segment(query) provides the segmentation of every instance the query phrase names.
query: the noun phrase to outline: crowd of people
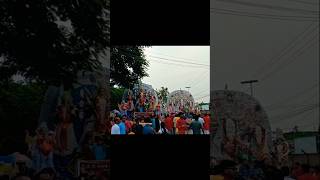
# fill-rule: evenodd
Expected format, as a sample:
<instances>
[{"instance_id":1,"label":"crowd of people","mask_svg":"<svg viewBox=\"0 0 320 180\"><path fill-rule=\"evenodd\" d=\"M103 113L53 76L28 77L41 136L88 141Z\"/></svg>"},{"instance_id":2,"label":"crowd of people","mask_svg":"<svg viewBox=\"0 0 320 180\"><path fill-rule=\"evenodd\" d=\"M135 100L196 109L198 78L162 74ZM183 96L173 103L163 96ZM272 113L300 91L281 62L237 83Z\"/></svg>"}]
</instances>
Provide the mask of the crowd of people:
<instances>
[{"instance_id":1,"label":"crowd of people","mask_svg":"<svg viewBox=\"0 0 320 180\"><path fill-rule=\"evenodd\" d=\"M164 116L153 114L149 117L136 117L132 118L126 115L121 114L117 114L112 118L111 123L112 126L110 130L112 135L124 135L128 134L129 135L134 134L138 135L157 134L169 134L173 135L178 134L209 134L210 120L210 114L202 114L198 113L196 114L190 113L190 114L179 112L181 113L172 113Z\"/></svg>"},{"instance_id":2,"label":"crowd of people","mask_svg":"<svg viewBox=\"0 0 320 180\"><path fill-rule=\"evenodd\" d=\"M92 160L105 160L109 158L109 147L105 144L106 139L102 136L92 133L88 133L83 142L82 146L78 146L71 151L67 154L63 154L67 152L60 148L62 147L57 146L57 142L59 137L55 136L55 132L51 131L47 131L43 128L36 129L35 136L32 132L26 131L25 143L28 146L26 150L20 153L24 156L25 161L22 163L16 163L16 160L12 161L11 166L16 168L8 173L8 178L9 176L11 180L15 175L17 179L27 179L28 176L31 179L56 179L60 176L65 177L73 177L74 175L67 169L73 159Z\"/></svg>"},{"instance_id":3,"label":"crowd of people","mask_svg":"<svg viewBox=\"0 0 320 180\"><path fill-rule=\"evenodd\" d=\"M290 169L288 166L278 167L274 166L269 163L260 161L256 161L252 162L245 161L238 164L236 162L229 160L223 160L216 166L212 169L211 173L210 180L320 180L320 171L319 166L315 167L311 167L306 164L301 164L298 162L294 163Z\"/></svg>"}]
</instances>

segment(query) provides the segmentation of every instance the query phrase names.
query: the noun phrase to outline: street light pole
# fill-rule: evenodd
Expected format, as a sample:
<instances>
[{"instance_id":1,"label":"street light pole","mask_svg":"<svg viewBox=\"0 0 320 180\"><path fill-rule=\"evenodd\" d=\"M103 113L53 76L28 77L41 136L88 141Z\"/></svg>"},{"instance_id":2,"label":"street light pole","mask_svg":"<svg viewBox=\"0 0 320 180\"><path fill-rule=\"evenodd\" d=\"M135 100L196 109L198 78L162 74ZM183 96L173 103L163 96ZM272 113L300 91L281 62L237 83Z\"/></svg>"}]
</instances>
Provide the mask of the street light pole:
<instances>
[{"instance_id":1,"label":"street light pole","mask_svg":"<svg viewBox=\"0 0 320 180\"><path fill-rule=\"evenodd\" d=\"M253 95L253 88L252 83L256 83L259 81L257 80L250 80L246 81L242 81L241 84L250 84L251 94L252 97Z\"/></svg>"},{"instance_id":2,"label":"street light pole","mask_svg":"<svg viewBox=\"0 0 320 180\"><path fill-rule=\"evenodd\" d=\"M187 86L189 87L184 87L188 89L188 91L189 93L189 89L192 87Z\"/></svg>"}]
</instances>

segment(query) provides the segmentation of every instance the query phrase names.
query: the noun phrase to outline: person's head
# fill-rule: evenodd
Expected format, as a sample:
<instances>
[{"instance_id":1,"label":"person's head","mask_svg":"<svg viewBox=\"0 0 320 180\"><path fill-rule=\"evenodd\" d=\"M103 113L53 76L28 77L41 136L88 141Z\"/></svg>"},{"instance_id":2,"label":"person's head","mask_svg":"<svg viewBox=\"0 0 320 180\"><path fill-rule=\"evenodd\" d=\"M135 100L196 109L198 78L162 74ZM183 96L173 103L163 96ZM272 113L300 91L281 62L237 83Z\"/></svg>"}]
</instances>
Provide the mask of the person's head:
<instances>
[{"instance_id":1,"label":"person's head","mask_svg":"<svg viewBox=\"0 0 320 180\"><path fill-rule=\"evenodd\" d=\"M117 117L115 119L115 124L119 124L120 123L120 119L121 118Z\"/></svg>"},{"instance_id":2,"label":"person's head","mask_svg":"<svg viewBox=\"0 0 320 180\"><path fill-rule=\"evenodd\" d=\"M285 176L289 176L289 167L285 166L281 168L282 175Z\"/></svg>"},{"instance_id":3,"label":"person's head","mask_svg":"<svg viewBox=\"0 0 320 180\"><path fill-rule=\"evenodd\" d=\"M124 123L127 119L127 116L125 115L122 116L122 120Z\"/></svg>"},{"instance_id":4,"label":"person's head","mask_svg":"<svg viewBox=\"0 0 320 180\"><path fill-rule=\"evenodd\" d=\"M144 118L141 118L140 121L142 123L144 123L145 122Z\"/></svg>"}]
</instances>

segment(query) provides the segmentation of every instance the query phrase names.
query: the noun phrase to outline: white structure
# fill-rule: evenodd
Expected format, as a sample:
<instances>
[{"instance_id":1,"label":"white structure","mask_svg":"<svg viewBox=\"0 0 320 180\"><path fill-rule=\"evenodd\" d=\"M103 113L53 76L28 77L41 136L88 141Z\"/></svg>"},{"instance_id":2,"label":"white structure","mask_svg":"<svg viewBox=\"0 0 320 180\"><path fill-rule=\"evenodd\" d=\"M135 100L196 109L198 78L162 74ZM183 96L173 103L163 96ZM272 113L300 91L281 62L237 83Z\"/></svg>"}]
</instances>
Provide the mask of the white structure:
<instances>
[{"instance_id":1,"label":"white structure","mask_svg":"<svg viewBox=\"0 0 320 180\"><path fill-rule=\"evenodd\" d=\"M193 109L195 104L193 96L187 91L183 90L178 90L171 92L168 97L167 108L168 106L168 111L171 112L169 111L177 112L181 110L186 108L190 110L191 109Z\"/></svg>"}]
</instances>

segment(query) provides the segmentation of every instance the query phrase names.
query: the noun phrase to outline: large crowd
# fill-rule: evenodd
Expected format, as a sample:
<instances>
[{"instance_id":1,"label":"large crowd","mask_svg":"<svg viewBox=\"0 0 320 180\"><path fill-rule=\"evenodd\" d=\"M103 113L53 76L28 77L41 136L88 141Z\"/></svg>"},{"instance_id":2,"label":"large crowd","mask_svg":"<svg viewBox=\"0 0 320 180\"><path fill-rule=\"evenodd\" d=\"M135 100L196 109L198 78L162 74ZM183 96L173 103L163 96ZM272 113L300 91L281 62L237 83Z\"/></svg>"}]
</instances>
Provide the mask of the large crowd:
<instances>
[{"instance_id":1,"label":"large crowd","mask_svg":"<svg viewBox=\"0 0 320 180\"><path fill-rule=\"evenodd\" d=\"M291 167L287 166L277 167L268 162L258 161L244 161L240 163L235 162L230 160L223 160L216 166L212 169L211 173L210 180L320 180L320 166L310 166L306 164L301 164L298 162L294 163Z\"/></svg>"},{"instance_id":2,"label":"large crowd","mask_svg":"<svg viewBox=\"0 0 320 180\"><path fill-rule=\"evenodd\" d=\"M125 115L121 114L117 114L112 118L111 123L112 126L110 131L112 135L126 135L126 134L130 135L134 134L138 135L159 134L168 134L172 135L179 134L179 135L184 134L209 134L210 120L210 114L205 114L195 113L197 114L190 113L190 114L179 112L181 113L173 113L162 116L158 116L155 114L153 114L148 117L143 117L145 116L131 118L130 116Z\"/></svg>"}]
</instances>

